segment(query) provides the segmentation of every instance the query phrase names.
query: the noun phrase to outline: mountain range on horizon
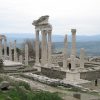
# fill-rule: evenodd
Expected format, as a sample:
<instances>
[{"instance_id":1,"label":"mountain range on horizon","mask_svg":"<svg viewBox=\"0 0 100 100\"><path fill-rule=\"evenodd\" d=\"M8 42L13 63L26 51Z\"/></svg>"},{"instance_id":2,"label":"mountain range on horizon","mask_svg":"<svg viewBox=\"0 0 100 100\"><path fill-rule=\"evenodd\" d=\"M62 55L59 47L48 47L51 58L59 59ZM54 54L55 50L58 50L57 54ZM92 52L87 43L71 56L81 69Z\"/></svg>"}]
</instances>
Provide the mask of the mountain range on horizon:
<instances>
[{"instance_id":1,"label":"mountain range on horizon","mask_svg":"<svg viewBox=\"0 0 100 100\"><path fill-rule=\"evenodd\" d=\"M12 40L17 40L21 42L22 41L26 39L35 39L35 34L33 33L2 33L7 37L8 41L10 40L14 41ZM78 42L82 42L95 41L100 41L100 35L93 35L89 36L83 35L77 35L76 38L77 43ZM52 41L55 42L63 42L64 40L64 35L52 35ZM71 37L73 36L69 35L68 36L68 41L71 42ZM40 34L40 38L41 40L41 36Z\"/></svg>"},{"instance_id":2,"label":"mountain range on horizon","mask_svg":"<svg viewBox=\"0 0 100 100\"><path fill-rule=\"evenodd\" d=\"M86 54L89 56L100 56L100 35L88 36L81 36L77 35L76 38L76 43L77 41L76 45L77 43L76 47L77 45L77 50L78 56L80 52L80 48L85 48ZM35 39L35 35L32 33L21 33L23 34L19 33L21 34L17 33L19 34L15 33L17 34L12 33L14 34L9 33L5 33L7 34L3 34L7 37L7 42L17 40L17 46L20 47L21 43L24 43L22 42L26 39ZM53 48L54 46L56 49L60 49L63 48L64 44L64 35L52 35ZM68 35L68 49L70 53L71 45L71 35Z\"/></svg>"}]
</instances>

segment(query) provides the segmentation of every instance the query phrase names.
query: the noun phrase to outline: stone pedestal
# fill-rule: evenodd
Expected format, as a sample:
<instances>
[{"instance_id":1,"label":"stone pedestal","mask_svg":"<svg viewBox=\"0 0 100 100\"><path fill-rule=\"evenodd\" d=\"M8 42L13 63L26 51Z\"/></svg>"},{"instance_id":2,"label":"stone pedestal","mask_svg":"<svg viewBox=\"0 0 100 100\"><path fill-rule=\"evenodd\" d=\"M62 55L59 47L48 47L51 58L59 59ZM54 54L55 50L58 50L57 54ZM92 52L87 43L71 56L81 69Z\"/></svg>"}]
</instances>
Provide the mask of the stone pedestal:
<instances>
[{"instance_id":1,"label":"stone pedestal","mask_svg":"<svg viewBox=\"0 0 100 100\"><path fill-rule=\"evenodd\" d=\"M66 80L74 81L75 79L75 81L80 79L80 73L79 72L75 72L74 70L74 72L70 71L68 72L66 72Z\"/></svg>"},{"instance_id":2,"label":"stone pedestal","mask_svg":"<svg viewBox=\"0 0 100 100\"><path fill-rule=\"evenodd\" d=\"M74 55L71 55L71 69L75 69L76 68L75 57Z\"/></svg>"}]
</instances>

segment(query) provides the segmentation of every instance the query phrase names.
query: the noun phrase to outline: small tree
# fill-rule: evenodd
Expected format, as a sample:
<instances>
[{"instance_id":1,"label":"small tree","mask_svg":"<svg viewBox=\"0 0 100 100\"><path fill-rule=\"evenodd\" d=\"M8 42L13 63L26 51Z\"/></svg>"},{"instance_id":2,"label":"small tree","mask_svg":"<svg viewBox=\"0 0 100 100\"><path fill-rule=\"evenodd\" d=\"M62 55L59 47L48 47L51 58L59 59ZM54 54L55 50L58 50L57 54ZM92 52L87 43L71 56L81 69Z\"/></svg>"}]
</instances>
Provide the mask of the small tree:
<instances>
[{"instance_id":1,"label":"small tree","mask_svg":"<svg viewBox=\"0 0 100 100\"><path fill-rule=\"evenodd\" d=\"M34 58L35 56L35 41L32 39L25 39L23 43L22 44L23 55L25 52L25 44L27 44L28 45L29 57Z\"/></svg>"}]
</instances>

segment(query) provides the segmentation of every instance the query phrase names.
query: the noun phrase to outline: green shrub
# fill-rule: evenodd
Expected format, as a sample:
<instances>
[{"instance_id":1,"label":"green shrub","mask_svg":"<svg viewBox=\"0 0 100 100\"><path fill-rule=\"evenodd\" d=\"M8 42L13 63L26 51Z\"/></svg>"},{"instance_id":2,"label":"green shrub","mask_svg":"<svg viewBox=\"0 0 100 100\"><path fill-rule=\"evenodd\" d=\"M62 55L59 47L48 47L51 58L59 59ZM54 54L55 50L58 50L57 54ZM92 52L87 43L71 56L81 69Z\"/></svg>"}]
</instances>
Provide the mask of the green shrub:
<instances>
[{"instance_id":1,"label":"green shrub","mask_svg":"<svg viewBox=\"0 0 100 100\"><path fill-rule=\"evenodd\" d=\"M22 82L18 82L18 86L24 86L26 90L31 90L30 85L28 83L21 81Z\"/></svg>"}]
</instances>

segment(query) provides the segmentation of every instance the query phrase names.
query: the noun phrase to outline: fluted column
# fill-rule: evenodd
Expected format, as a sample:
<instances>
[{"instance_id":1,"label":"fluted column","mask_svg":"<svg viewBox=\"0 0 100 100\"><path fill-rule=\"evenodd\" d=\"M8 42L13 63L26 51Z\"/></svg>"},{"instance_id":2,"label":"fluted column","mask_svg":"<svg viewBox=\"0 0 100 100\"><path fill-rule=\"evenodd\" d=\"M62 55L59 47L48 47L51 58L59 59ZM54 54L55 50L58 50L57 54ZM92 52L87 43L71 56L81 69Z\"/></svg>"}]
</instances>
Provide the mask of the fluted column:
<instances>
[{"instance_id":1,"label":"fluted column","mask_svg":"<svg viewBox=\"0 0 100 100\"><path fill-rule=\"evenodd\" d=\"M4 39L4 59L8 58L7 57L7 41L8 40Z\"/></svg>"},{"instance_id":2,"label":"fluted column","mask_svg":"<svg viewBox=\"0 0 100 100\"><path fill-rule=\"evenodd\" d=\"M45 61L44 59L46 65L47 63L47 31L44 31L44 55L45 53L44 57Z\"/></svg>"},{"instance_id":3,"label":"fluted column","mask_svg":"<svg viewBox=\"0 0 100 100\"><path fill-rule=\"evenodd\" d=\"M0 37L0 59L2 59L2 39Z\"/></svg>"},{"instance_id":4,"label":"fluted column","mask_svg":"<svg viewBox=\"0 0 100 100\"><path fill-rule=\"evenodd\" d=\"M25 44L25 65L28 65L28 46L29 45Z\"/></svg>"},{"instance_id":5,"label":"fluted column","mask_svg":"<svg viewBox=\"0 0 100 100\"><path fill-rule=\"evenodd\" d=\"M52 30L49 30L48 33L48 65L52 64L51 63L51 61L52 49L51 51L52 47L51 49L52 43L51 37L52 33Z\"/></svg>"},{"instance_id":6,"label":"fluted column","mask_svg":"<svg viewBox=\"0 0 100 100\"><path fill-rule=\"evenodd\" d=\"M42 30L41 34L42 32L42 65L45 65L45 51L46 53L45 48L45 30Z\"/></svg>"},{"instance_id":7,"label":"fluted column","mask_svg":"<svg viewBox=\"0 0 100 100\"><path fill-rule=\"evenodd\" d=\"M17 56L16 45L16 39L14 42L14 61L17 62L18 61Z\"/></svg>"},{"instance_id":8,"label":"fluted column","mask_svg":"<svg viewBox=\"0 0 100 100\"><path fill-rule=\"evenodd\" d=\"M36 64L39 64L39 30L36 30Z\"/></svg>"},{"instance_id":9,"label":"fluted column","mask_svg":"<svg viewBox=\"0 0 100 100\"><path fill-rule=\"evenodd\" d=\"M76 29L71 29L72 35L72 50L71 55L74 55L76 58Z\"/></svg>"},{"instance_id":10,"label":"fluted column","mask_svg":"<svg viewBox=\"0 0 100 100\"><path fill-rule=\"evenodd\" d=\"M80 53L80 68L84 68L84 62L85 52L84 48L81 48Z\"/></svg>"},{"instance_id":11,"label":"fluted column","mask_svg":"<svg viewBox=\"0 0 100 100\"><path fill-rule=\"evenodd\" d=\"M71 69L75 69L76 68L75 57L74 55L71 55Z\"/></svg>"},{"instance_id":12,"label":"fluted column","mask_svg":"<svg viewBox=\"0 0 100 100\"><path fill-rule=\"evenodd\" d=\"M63 57L63 68L66 69L67 69L67 35L65 35L64 44Z\"/></svg>"},{"instance_id":13,"label":"fluted column","mask_svg":"<svg viewBox=\"0 0 100 100\"><path fill-rule=\"evenodd\" d=\"M9 42L9 60L13 61L12 60L12 42Z\"/></svg>"}]
</instances>

